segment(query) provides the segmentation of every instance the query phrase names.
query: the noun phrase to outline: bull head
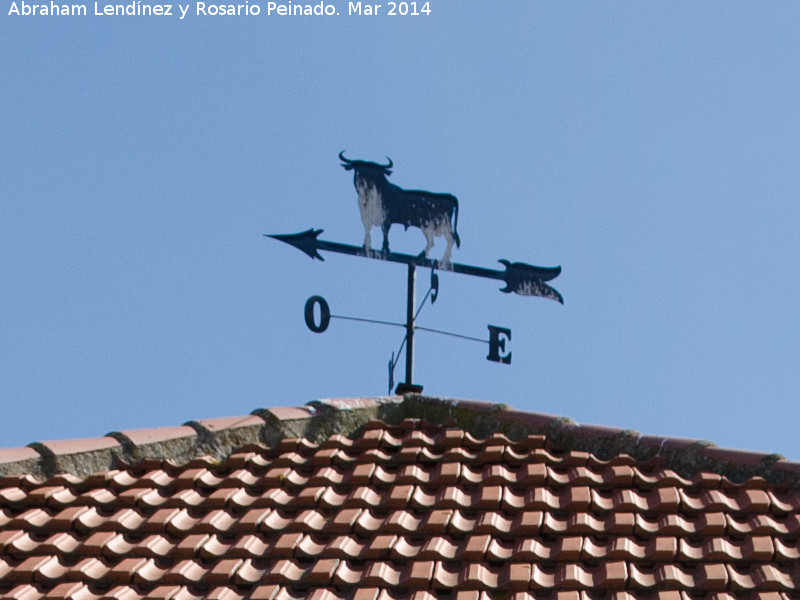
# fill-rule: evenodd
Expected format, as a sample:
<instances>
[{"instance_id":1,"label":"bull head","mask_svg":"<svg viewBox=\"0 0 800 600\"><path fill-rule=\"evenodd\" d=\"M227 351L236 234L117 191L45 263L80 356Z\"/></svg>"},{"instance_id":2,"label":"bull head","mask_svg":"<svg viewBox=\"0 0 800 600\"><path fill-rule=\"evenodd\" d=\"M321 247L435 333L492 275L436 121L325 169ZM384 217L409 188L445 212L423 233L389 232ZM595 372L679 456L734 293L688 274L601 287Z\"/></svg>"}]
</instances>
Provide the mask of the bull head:
<instances>
[{"instance_id":1,"label":"bull head","mask_svg":"<svg viewBox=\"0 0 800 600\"><path fill-rule=\"evenodd\" d=\"M392 175L390 170L393 166L393 161L387 155L388 164L384 165L377 163L366 161L347 159L344 155L344 150L339 153L338 156L343 163L342 165L345 170L362 169L381 171L385 175Z\"/></svg>"}]
</instances>

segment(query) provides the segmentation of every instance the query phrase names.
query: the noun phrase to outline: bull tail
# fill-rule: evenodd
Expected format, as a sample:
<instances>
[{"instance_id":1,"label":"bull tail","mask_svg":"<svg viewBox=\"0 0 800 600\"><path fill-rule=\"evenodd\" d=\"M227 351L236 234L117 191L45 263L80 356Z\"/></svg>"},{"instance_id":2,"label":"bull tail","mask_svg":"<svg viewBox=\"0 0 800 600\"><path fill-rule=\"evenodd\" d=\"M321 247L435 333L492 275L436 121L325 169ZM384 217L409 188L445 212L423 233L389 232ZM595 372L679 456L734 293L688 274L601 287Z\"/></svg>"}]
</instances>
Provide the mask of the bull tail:
<instances>
[{"instance_id":1,"label":"bull tail","mask_svg":"<svg viewBox=\"0 0 800 600\"><path fill-rule=\"evenodd\" d=\"M457 198L453 197L454 203L454 212L453 233L453 237L455 241L457 247L460 248L460 238L457 232L458 208L458 202Z\"/></svg>"}]
</instances>

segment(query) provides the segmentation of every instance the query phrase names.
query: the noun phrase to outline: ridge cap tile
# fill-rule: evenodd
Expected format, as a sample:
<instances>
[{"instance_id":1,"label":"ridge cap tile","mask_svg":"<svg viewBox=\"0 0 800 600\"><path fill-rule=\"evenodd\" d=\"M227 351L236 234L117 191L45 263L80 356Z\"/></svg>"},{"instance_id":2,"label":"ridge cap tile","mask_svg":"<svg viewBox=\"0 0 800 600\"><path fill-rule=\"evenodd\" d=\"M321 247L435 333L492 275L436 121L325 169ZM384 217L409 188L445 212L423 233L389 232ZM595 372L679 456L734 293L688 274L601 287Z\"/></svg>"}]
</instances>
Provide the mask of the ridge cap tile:
<instances>
[{"instance_id":1,"label":"ridge cap tile","mask_svg":"<svg viewBox=\"0 0 800 600\"><path fill-rule=\"evenodd\" d=\"M262 418L267 414L280 421L307 419L315 415L316 410L308 406L301 407L271 407L264 409L259 409L251 413Z\"/></svg>"},{"instance_id":2,"label":"ridge cap tile","mask_svg":"<svg viewBox=\"0 0 800 600\"><path fill-rule=\"evenodd\" d=\"M45 448L50 452L57 456L66 456L74 454L119 448L121 445L114 437L105 436L99 437L56 440L40 442L33 442L27 446L35 449L40 448Z\"/></svg>"},{"instance_id":3,"label":"ridge cap tile","mask_svg":"<svg viewBox=\"0 0 800 600\"><path fill-rule=\"evenodd\" d=\"M25 446L21 447L0 448L0 465L34 459L38 459L40 455L35 449L29 446Z\"/></svg>"},{"instance_id":4,"label":"ridge cap tile","mask_svg":"<svg viewBox=\"0 0 800 600\"><path fill-rule=\"evenodd\" d=\"M263 418L254 414L239 416L216 417L192 420L184 424L190 426L194 424L198 424L213 432L256 426L262 427L265 423Z\"/></svg>"},{"instance_id":5,"label":"ridge cap tile","mask_svg":"<svg viewBox=\"0 0 800 600\"><path fill-rule=\"evenodd\" d=\"M179 426L172 426L149 428L130 429L111 432L106 436L117 439L117 435L123 437L134 446L144 445L188 437L197 437L197 432L192 428L185 425Z\"/></svg>"},{"instance_id":6,"label":"ridge cap tile","mask_svg":"<svg viewBox=\"0 0 800 600\"><path fill-rule=\"evenodd\" d=\"M366 408L373 408L387 404L401 404L404 400L403 396L394 395L390 396L358 397L324 398L311 401L305 405L310 406L316 409L320 405L340 410L350 410Z\"/></svg>"},{"instance_id":7,"label":"ridge cap tile","mask_svg":"<svg viewBox=\"0 0 800 600\"><path fill-rule=\"evenodd\" d=\"M123 452L123 446L115 439L108 436L103 437L74 439L40 442L32 442L29 446L41 454L40 464L43 474L50 477L59 473L69 473L85 476L89 474L113 470L116 461Z\"/></svg>"}]
</instances>

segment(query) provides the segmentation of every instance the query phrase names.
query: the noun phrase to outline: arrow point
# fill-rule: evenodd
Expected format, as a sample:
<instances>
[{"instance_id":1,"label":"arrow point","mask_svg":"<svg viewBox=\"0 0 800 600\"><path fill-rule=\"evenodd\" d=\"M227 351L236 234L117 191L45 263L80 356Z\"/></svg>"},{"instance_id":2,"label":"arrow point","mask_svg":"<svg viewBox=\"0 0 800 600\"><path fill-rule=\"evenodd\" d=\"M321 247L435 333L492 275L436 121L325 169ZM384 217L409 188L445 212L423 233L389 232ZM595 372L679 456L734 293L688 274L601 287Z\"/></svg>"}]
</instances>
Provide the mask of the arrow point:
<instances>
[{"instance_id":1,"label":"arrow point","mask_svg":"<svg viewBox=\"0 0 800 600\"><path fill-rule=\"evenodd\" d=\"M314 259L324 260L317 250L317 237L322 233L323 229L316 229L311 228L303 232L295 234L265 234L266 236L289 244L299 249L309 256Z\"/></svg>"}]
</instances>

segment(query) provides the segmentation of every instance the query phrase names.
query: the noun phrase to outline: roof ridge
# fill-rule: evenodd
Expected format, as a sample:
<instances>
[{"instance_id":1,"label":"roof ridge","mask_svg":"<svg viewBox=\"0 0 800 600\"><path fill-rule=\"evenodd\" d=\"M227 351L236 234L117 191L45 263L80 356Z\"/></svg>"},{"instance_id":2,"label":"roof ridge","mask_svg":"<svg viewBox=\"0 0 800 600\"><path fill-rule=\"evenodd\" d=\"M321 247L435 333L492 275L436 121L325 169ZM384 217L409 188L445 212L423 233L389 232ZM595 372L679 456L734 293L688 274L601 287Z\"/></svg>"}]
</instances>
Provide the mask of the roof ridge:
<instances>
[{"instance_id":1,"label":"roof ridge","mask_svg":"<svg viewBox=\"0 0 800 600\"><path fill-rule=\"evenodd\" d=\"M240 448L250 445L274 446L286 438L304 438L312 442L321 442L336 434L354 437L368 421L378 420L394 426L409 418L459 428L480 439L501 433L515 442L532 435L545 435L549 447L587 452L603 460L625 453L638 461L661 460L664 466L687 478L701 471L718 478L725 477L737 484L754 477L800 489L800 463L789 461L776 454L721 448L707 441L641 434L631 430L575 423L569 419L548 414L517 410L505 404L408 394L403 396L388 396L313 400L302 407L277 407L256 409L249 415L195 420L180 426L118 431L96 438L31 443L23 448L0 449L0 476L30 475L43 480L62 473L85 477L93 473L122 468L147 459L168 459L179 464L203 457L223 461Z\"/></svg>"}]
</instances>

